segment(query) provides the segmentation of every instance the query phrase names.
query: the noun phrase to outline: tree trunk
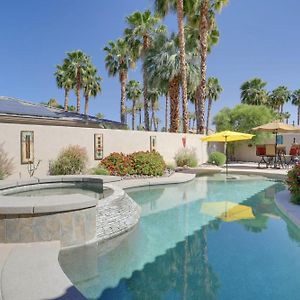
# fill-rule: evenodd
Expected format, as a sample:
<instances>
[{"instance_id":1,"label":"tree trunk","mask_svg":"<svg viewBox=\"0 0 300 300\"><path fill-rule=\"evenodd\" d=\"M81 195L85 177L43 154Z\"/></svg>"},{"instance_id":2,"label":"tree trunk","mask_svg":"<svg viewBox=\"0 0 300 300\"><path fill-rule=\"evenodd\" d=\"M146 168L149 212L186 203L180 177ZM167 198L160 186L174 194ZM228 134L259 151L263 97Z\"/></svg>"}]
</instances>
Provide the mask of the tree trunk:
<instances>
[{"instance_id":1,"label":"tree trunk","mask_svg":"<svg viewBox=\"0 0 300 300\"><path fill-rule=\"evenodd\" d=\"M165 95L165 131L168 132L168 104L169 106L168 101L168 91Z\"/></svg>"},{"instance_id":2,"label":"tree trunk","mask_svg":"<svg viewBox=\"0 0 300 300\"><path fill-rule=\"evenodd\" d=\"M120 117L121 123L125 124L126 122L126 109L125 105L126 97L126 85L127 75L124 71L122 72L121 70L120 75L121 91L121 95L120 112Z\"/></svg>"},{"instance_id":3,"label":"tree trunk","mask_svg":"<svg viewBox=\"0 0 300 300\"><path fill-rule=\"evenodd\" d=\"M64 107L64 111L68 111L69 96L69 90L67 89L65 89L65 94Z\"/></svg>"},{"instance_id":4,"label":"tree trunk","mask_svg":"<svg viewBox=\"0 0 300 300\"><path fill-rule=\"evenodd\" d=\"M300 125L300 105L298 105L298 109L297 120L297 125Z\"/></svg>"},{"instance_id":5,"label":"tree trunk","mask_svg":"<svg viewBox=\"0 0 300 300\"><path fill-rule=\"evenodd\" d=\"M88 111L89 97L88 95L85 95L85 115L88 115Z\"/></svg>"},{"instance_id":6,"label":"tree trunk","mask_svg":"<svg viewBox=\"0 0 300 300\"><path fill-rule=\"evenodd\" d=\"M144 116L145 130L148 131L149 131L149 109L148 100L147 89L148 91L147 82L147 74L145 70L143 72L143 86L144 104ZM144 56L150 44L149 39L149 37L146 33L143 37L143 56Z\"/></svg>"},{"instance_id":7,"label":"tree trunk","mask_svg":"<svg viewBox=\"0 0 300 300\"><path fill-rule=\"evenodd\" d=\"M81 80L81 70L79 67L77 71L76 86L76 90L77 106L77 113L80 113L80 96Z\"/></svg>"},{"instance_id":8,"label":"tree trunk","mask_svg":"<svg viewBox=\"0 0 300 300\"><path fill-rule=\"evenodd\" d=\"M283 104L281 104L280 107L280 112L282 115L283 111Z\"/></svg>"},{"instance_id":9,"label":"tree trunk","mask_svg":"<svg viewBox=\"0 0 300 300\"><path fill-rule=\"evenodd\" d=\"M143 109L139 108L139 125L141 125L142 121L142 110Z\"/></svg>"},{"instance_id":10,"label":"tree trunk","mask_svg":"<svg viewBox=\"0 0 300 300\"><path fill-rule=\"evenodd\" d=\"M181 80L182 94L182 110L183 132L187 133L189 129L188 118L188 108L187 87L187 76L186 61L185 44L184 25L183 4L183 0L178 0L177 3L177 15L179 34L180 61Z\"/></svg>"},{"instance_id":11,"label":"tree trunk","mask_svg":"<svg viewBox=\"0 0 300 300\"><path fill-rule=\"evenodd\" d=\"M135 115L136 107L135 109L136 105L136 100L133 99L132 102L132 130L135 130Z\"/></svg>"},{"instance_id":12,"label":"tree trunk","mask_svg":"<svg viewBox=\"0 0 300 300\"><path fill-rule=\"evenodd\" d=\"M180 87L179 82L179 78L175 77L169 84L170 107L170 132L178 132L179 128L179 91Z\"/></svg>"},{"instance_id":13,"label":"tree trunk","mask_svg":"<svg viewBox=\"0 0 300 300\"><path fill-rule=\"evenodd\" d=\"M207 115L206 131L206 135L208 135L209 125L210 121L210 117L212 104L212 99L208 99L208 102Z\"/></svg>"},{"instance_id":14,"label":"tree trunk","mask_svg":"<svg viewBox=\"0 0 300 300\"><path fill-rule=\"evenodd\" d=\"M203 134L205 125L205 110L206 88L206 80L207 62L208 40L208 36L209 24L208 22L209 0L204 0L201 2L200 11L199 34L200 36L200 53L201 63L200 68L201 72L200 83L198 88L196 97L198 96L198 108L197 129L197 133Z\"/></svg>"}]
</instances>

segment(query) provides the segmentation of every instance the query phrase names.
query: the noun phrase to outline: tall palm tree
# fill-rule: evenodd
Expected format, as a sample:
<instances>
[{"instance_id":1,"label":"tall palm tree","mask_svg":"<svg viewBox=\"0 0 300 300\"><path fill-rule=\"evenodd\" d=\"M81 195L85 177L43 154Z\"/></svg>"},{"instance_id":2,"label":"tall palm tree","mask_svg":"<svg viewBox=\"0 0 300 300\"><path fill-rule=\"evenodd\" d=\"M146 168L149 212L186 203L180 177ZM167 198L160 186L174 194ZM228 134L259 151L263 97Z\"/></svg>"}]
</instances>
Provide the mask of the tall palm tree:
<instances>
[{"instance_id":1,"label":"tall palm tree","mask_svg":"<svg viewBox=\"0 0 300 300\"><path fill-rule=\"evenodd\" d=\"M153 43L153 47L149 49L144 62L144 69L148 74L150 87L159 87L162 82L167 82L168 92L170 99L170 132L178 132L179 128L179 101L181 73L180 64L180 54L178 42L178 38L173 34L170 39L164 34L158 34ZM194 55L189 52L186 58L187 68L188 82L197 82L197 76L199 73L199 59Z\"/></svg>"},{"instance_id":2,"label":"tall palm tree","mask_svg":"<svg viewBox=\"0 0 300 300\"><path fill-rule=\"evenodd\" d=\"M268 83L259 78L253 78L243 83L240 88L241 90L241 102L245 104L254 105L263 105L267 103L268 96L267 92L264 88L267 84Z\"/></svg>"},{"instance_id":3,"label":"tall palm tree","mask_svg":"<svg viewBox=\"0 0 300 300\"><path fill-rule=\"evenodd\" d=\"M131 111L132 119L132 130L135 130L135 121L136 105L137 102L140 98L142 94L142 90L138 81L134 80L131 80L127 83L126 88L126 93L127 99L132 101L132 107Z\"/></svg>"},{"instance_id":4,"label":"tall palm tree","mask_svg":"<svg viewBox=\"0 0 300 300\"><path fill-rule=\"evenodd\" d=\"M121 87L121 95L120 116L121 122L125 124L126 120L126 107L125 103L126 99L126 84L128 73L129 68L134 67L136 58L135 54L133 50L129 48L128 43L123 39L118 39L116 42L110 41L104 49L107 54L105 60L109 76L116 76L118 73Z\"/></svg>"},{"instance_id":5,"label":"tall palm tree","mask_svg":"<svg viewBox=\"0 0 300 300\"><path fill-rule=\"evenodd\" d=\"M138 113L139 117L139 126L141 129L142 123L142 112L144 105L143 101L139 100L138 100L136 104L136 109Z\"/></svg>"},{"instance_id":6,"label":"tall palm tree","mask_svg":"<svg viewBox=\"0 0 300 300\"><path fill-rule=\"evenodd\" d=\"M163 31L165 30L164 26L159 26L160 19L156 16L153 16L150 10L147 10L143 12L135 12L126 18L126 21L129 27L125 29L125 33L126 39L130 46L139 51L135 52L144 60L146 54L151 44L153 34L158 31ZM145 129L149 131L149 111L147 91L147 74L144 70L143 75L143 82L144 86L143 90L144 96L144 115Z\"/></svg>"},{"instance_id":7,"label":"tall palm tree","mask_svg":"<svg viewBox=\"0 0 300 300\"><path fill-rule=\"evenodd\" d=\"M206 130L206 134L208 134L209 125L210 121L210 116L212 104L212 102L217 100L219 98L220 94L223 90L220 84L218 79L214 77L209 77L207 81L206 92L208 101L207 114Z\"/></svg>"},{"instance_id":8,"label":"tall palm tree","mask_svg":"<svg viewBox=\"0 0 300 300\"><path fill-rule=\"evenodd\" d=\"M76 83L74 87L75 87L75 91L77 100L77 111L79 114L80 110L80 91L82 87L82 79L86 71L87 66L90 64L90 59L84 52L80 50L75 50L77 51L69 52L68 51L67 56L64 61L64 64L66 68L66 71L70 79L75 81Z\"/></svg>"},{"instance_id":9,"label":"tall palm tree","mask_svg":"<svg viewBox=\"0 0 300 300\"><path fill-rule=\"evenodd\" d=\"M91 96L96 97L101 91L101 82L102 78L99 76L97 76L97 69L91 65L87 67L87 68L83 78L82 77L83 84L83 88L85 99L85 115L88 115L88 109L89 99Z\"/></svg>"},{"instance_id":10,"label":"tall palm tree","mask_svg":"<svg viewBox=\"0 0 300 300\"><path fill-rule=\"evenodd\" d=\"M73 89L75 85L75 81L70 77L67 71L67 67L64 63L63 65L57 65L56 67L57 69L55 73L56 81L58 88L64 89L65 93L64 102L64 110L67 111L68 111L69 101L69 92Z\"/></svg>"},{"instance_id":11,"label":"tall palm tree","mask_svg":"<svg viewBox=\"0 0 300 300\"><path fill-rule=\"evenodd\" d=\"M200 70L201 68L201 76L199 86L197 90L196 97L196 106L198 107L196 112L197 116L197 132L203 134L205 126L205 116L204 118L205 110L206 88L207 57L209 46L209 36L211 32L215 26L215 12L221 12L223 6L227 4L229 0L192 0L193 4L190 7L190 14L193 20L195 14L195 10L199 12L198 24L199 28L199 37L200 45L199 49L201 62Z\"/></svg>"},{"instance_id":12,"label":"tall palm tree","mask_svg":"<svg viewBox=\"0 0 300 300\"><path fill-rule=\"evenodd\" d=\"M292 97L292 104L296 106L297 106L297 125L300 125L300 89L296 90L292 93L291 99Z\"/></svg>"},{"instance_id":13,"label":"tall palm tree","mask_svg":"<svg viewBox=\"0 0 300 300\"><path fill-rule=\"evenodd\" d=\"M288 102L290 100L291 96L291 94L287 87L283 86L280 86L278 87L272 91L269 97L269 104L273 109L277 110L277 112L282 114L283 113L283 109L284 103Z\"/></svg>"},{"instance_id":14,"label":"tall palm tree","mask_svg":"<svg viewBox=\"0 0 300 300\"><path fill-rule=\"evenodd\" d=\"M187 80L186 57L185 48L185 44L184 21L184 0L155 0L155 8L157 12L164 17L168 13L169 9L177 12L178 32L179 41L180 57L181 80L182 94L182 110L183 128L183 132L187 134L189 125L188 122L188 101Z\"/></svg>"}]
</instances>

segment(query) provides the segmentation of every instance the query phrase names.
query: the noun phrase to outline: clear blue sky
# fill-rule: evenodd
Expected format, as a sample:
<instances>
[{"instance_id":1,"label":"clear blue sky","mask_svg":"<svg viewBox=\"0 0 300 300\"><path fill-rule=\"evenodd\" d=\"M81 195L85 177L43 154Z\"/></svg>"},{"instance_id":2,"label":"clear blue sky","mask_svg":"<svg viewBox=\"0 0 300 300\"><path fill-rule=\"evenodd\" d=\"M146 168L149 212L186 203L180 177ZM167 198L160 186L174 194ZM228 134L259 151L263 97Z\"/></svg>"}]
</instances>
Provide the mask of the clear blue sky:
<instances>
[{"instance_id":1,"label":"clear blue sky","mask_svg":"<svg viewBox=\"0 0 300 300\"><path fill-rule=\"evenodd\" d=\"M10 0L1 2L0 21L0 95L16 97L35 102L47 101L51 98L57 98L62 104L64 92L57 89L54 76L55 66L61 63L67 51L81 49L91 56L103 79L101 95L90 101L90 113L103 112L107 118L119 120L119 108L120 90L118 78L109 78L105 69L103 48L108 41L121 37L125 26L124 18L134 11L152 8L153 1L149 0L84 0ZM285 85L292 90L300 88L300 27L299 22L300 0L231 0L229 4L218 18L220 33L220 42L213 50L208 62L208 75L218 77L224 89L222 96L213 108L213 115L224 106L231 107L240 102L240 93L239 88L242 82L253 77L260 77L268 82L267 90L271 90L279 85ZM166 22L173 31L177 29L175 17L169 17ZM141 79L140 68L130 73L130 79ZM292 112L292 120L296 120L296 108L286 104L285 110ZM75 95L70 98L75 102Z\"/></svg>"}]
</instances>

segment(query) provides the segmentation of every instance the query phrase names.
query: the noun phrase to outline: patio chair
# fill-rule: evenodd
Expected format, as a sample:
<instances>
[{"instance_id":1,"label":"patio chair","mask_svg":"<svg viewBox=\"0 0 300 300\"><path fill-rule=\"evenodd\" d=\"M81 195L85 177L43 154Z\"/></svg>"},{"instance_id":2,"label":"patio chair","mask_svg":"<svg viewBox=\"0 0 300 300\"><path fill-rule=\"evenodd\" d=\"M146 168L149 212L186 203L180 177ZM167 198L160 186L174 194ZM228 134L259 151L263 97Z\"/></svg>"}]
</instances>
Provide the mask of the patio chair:
<instances>
[{"instance_id":1,"label":"patio chair","mask_svg":"<svg viewBox=\"0 0 300 300\"><path fill-rule=\"evenodd\" d=\"M261 158L261 159L258 164L258 168L260 168L261 163L265 163L267 168L268 163L266 159L266 146L264 145L256 145L256 156L262 157Z\"/></svg>"},{"instance_id":2,"label":"patio chair","mask_svg":"<svg viewBox=\"0 0 300 300\"><path fill-rule=\"evenodd\" d=\"M291 157L289 162L288 165L294 164L298 162L299 161L300 149L300 145L294 144L293 144L290 149L289 154L290 158Z\"/></svg>"}]
</instances>

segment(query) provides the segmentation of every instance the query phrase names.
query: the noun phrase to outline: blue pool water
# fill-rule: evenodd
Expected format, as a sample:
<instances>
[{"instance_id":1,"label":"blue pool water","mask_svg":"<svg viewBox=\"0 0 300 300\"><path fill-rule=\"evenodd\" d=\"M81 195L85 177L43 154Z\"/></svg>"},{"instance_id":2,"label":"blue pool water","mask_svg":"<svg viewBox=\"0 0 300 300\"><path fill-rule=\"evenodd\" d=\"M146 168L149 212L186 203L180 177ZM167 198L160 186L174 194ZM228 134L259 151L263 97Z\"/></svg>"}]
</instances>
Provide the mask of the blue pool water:
<instances>
[{"instance_id":1,"label":"blue pool water","mask_svg":"<svg viewBox=\"0 0 300 300\"><path fill-rule=\"evenodd\" d=\"M60 262L65 272L82 293L89 299L208 299L275 299L299 299L300 273L300 231L279 212L274 203L274 194L285 188L282 183L262 178L240 176L241 180L224 180L220 178L203 177L186 184L133 190L128 193L142 208L142 217L139 224L133 232L98 246L91 246L61 252ZM253 210L255 218L226 222L205 214L200 210L204 202L228 201L250 206Z\"/></svg>"}]
</instances>

